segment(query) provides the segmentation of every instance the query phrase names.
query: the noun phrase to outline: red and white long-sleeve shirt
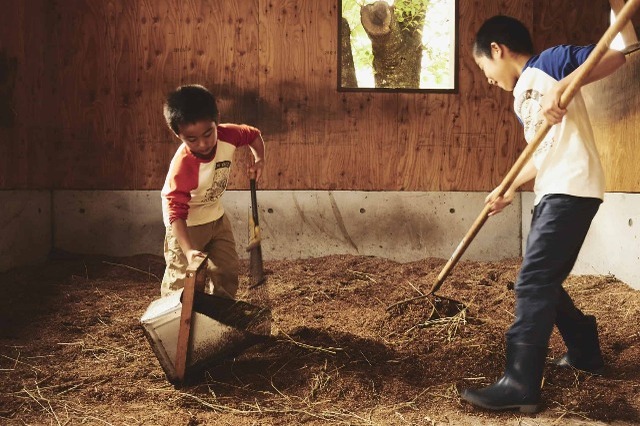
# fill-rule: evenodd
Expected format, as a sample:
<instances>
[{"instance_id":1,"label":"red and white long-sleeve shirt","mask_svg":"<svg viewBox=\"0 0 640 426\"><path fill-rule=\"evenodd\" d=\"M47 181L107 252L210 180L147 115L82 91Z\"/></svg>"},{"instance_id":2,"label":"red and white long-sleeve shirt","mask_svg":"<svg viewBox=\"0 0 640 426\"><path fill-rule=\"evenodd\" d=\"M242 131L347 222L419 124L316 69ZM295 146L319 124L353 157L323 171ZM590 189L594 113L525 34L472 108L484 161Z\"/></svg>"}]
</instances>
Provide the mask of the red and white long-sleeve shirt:
<instances>
[{"instance_id":1,"label":"red and white long-sleeve shirt","mask_svg":"<svg viewBox=\"0 0 640 426\"><path fill-rule=\"evenodd\" d=\"M169 226L177 219L184 219L189 227L211 222L220 218L224 213L220 199L227 187L233 156L236 148L253 142L260 134L259 130L248 125L228 124L219 124L217 128L218 140L213 158L208 160L196 157L184 143L180 145L171 162L161 194L162 200L163 219L165 226Z\"/></svg>"}]
</instances>

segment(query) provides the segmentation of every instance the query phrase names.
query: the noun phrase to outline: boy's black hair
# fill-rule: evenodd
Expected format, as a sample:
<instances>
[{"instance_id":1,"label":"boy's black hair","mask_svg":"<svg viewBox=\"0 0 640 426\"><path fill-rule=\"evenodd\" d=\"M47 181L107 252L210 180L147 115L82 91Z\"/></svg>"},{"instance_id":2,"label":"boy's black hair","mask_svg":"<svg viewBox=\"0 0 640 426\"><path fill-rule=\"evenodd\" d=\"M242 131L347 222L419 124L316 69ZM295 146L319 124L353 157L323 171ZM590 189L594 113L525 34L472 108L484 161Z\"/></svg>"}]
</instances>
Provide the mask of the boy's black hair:
<instances>
[{"instance_id":1,"label":"boy's black hair","mask_svg":"<svg viewBox=\"0 0 640 426\"><path fill-rule=\"evenodd\" d=\"M169 94L163 108L164 116L168 126L172 129L174 133L179 134L179 125L192 124L202 120L206 120L215 121L218 125L219 114L214 95L201 85L193 84L181 86Z\"/></svg>"},{"instance_id":2,"label":"boy's black hair","mask_svg":"<svg viewBox=\"0 0 640 426\"><path fill-rule=\"evenodd\" d=\"M498 15L492 17L485 21L478 31L475 38L473 46L473 53L475 56L491 58L491 43L493 42L507 46L512 51L516 53L527 54L534 54L533 44L530 33L523 23L512 17L502 15Z\"/></svg>"}]
</instances>

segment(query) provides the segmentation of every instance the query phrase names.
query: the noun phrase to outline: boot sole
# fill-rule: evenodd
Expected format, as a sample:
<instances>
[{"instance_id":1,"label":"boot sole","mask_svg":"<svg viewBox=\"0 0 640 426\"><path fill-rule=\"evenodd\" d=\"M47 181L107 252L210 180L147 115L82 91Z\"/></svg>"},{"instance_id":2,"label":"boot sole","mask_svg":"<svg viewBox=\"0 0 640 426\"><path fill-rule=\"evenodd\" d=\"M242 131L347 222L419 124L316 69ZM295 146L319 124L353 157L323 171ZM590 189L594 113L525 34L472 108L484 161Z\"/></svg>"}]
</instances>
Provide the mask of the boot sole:
<instances>
[{"instance_id":1,"label":"boot sole","mask_svg":"<svg viewBox=\"0 0 640 426\"><path fill-rule=\"evenodd\" d=\"M553 360L551 364L557 367L567 369L571 369L597 376L602 376L605 369L605 365L592 368L580 368L568 362L563 358L559 358L561 359Z\"/></svg>"},{"instance_id":2,"label":"boot sole","mask_svg":"<svg viewBox=\"0 0 640 426\"><path fill-rule=\"evenodd\" d=\"M461 398L472 404L480 407L486 409L494 411L519 410L520 413L528 414L532 414L537 413L540 409L540 404L515 404L509 405L493 406L482 401L470 395L466 395L461 393Z\"/></svg>"}]
</instances>

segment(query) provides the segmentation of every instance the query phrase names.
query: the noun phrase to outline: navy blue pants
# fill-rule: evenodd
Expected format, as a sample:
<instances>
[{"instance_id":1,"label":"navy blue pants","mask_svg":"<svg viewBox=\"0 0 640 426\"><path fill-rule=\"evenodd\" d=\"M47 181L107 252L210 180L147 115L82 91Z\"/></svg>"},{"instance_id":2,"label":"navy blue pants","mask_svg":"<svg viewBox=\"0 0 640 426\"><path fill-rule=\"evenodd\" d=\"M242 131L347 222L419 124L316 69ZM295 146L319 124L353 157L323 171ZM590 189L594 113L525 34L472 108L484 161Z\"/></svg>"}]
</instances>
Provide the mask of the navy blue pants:
<instances>
[{"instance_id":1,"label":"navy blue pants","mask_svg":"<svg viewBox=\"0 0 640 426\"><path fill-rule=\"evenodd\" d=\"M515 286L516 300L516 319L507 332L507 340L514 343L524 343L547 347L555 323L566 341L568 336L562 330L571 330L584 318L584 314L577 308L562 286L563 282L572 270L591 223L601 203L601 199L577 197L561 194L551 194L543 197L534 210L524 258Z\"/></svg>"}]
</instances>

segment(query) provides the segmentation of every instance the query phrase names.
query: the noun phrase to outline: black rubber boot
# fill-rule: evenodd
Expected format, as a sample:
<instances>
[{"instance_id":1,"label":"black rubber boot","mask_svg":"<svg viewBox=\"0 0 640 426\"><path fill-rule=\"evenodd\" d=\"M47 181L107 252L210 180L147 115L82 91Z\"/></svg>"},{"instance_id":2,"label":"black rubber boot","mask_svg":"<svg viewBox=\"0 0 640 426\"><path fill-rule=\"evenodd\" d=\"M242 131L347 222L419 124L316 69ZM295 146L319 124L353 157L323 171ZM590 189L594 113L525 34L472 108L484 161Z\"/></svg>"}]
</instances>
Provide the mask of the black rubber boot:
<instances>
[{"instance_id":1,"label":"black rubber boot","mask_svg":"<svg viewBox=\"0 0 640 426\"><path fill-rule=\"evenodd\" d=\"M461 397L472 404L491 410L506 410L517 409L523 413L534 413L540 410L540 390L547 348L534 345L519 343L507 343L506 354L506 366L504 374L496 383L486 388L475 390L465 390L461 393Z\"/></svg>"},{"instance_id":2,"label":"black rubber boot","mask_svg":"<svg viewBox=\"0 0 640 426\"><path fill-rule=\"evenodd\" d=\"M604 361L602 357L598 336L596 320L594 316L586 315L583 320L569 327L558 325L558 328L567 346L568 351L560 358L554 361L554 364L563 367L571 367L594 374L600 374L604 366Z\"/></svg>"}]
</instances>

